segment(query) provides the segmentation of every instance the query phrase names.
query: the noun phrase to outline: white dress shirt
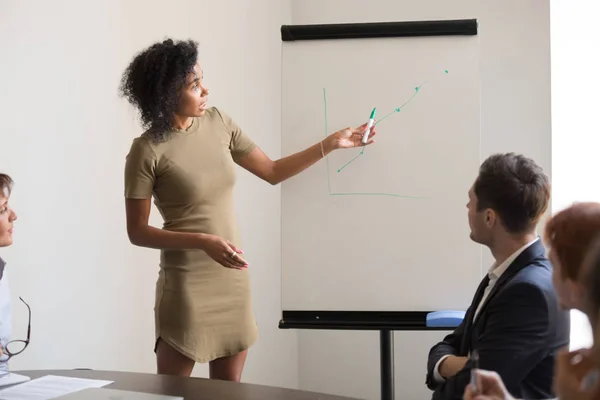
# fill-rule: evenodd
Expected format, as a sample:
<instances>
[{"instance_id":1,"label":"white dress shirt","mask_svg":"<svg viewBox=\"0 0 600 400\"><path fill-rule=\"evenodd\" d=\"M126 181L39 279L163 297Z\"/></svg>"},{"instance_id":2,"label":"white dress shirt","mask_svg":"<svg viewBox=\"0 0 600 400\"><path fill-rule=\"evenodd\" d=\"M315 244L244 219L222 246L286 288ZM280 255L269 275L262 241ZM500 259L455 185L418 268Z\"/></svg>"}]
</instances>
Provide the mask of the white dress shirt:
<instances>
[{"instance_id":1,"label":"white dress shirt","mask_svg":"<svg viewBox=\"0 0 600 400\"><path fill-rule=\"evenodd\" d=\"M0 257L0 344L4 349L6 345L11 339L12 325L11 295L8 280L7 271L5 267L5 263ZM0 358L0 374L8 369L7 357L4 353Z\"/></svg>"},{"instance_id":2,"label":"white dress shirt","mask_svg":"<svg viewBox=\"0 0 600 400\"><path fill-rule=\"evenodd\" d=\"M498 265L495 261L488 271L489 282L474 314L473 321L475 321L482 307L493 288L500 277L523 251L539 240L539 237L534 240L521 247L500 264ZM451 355L446 355L439 360L434 367L433 371L434 379L439 383L443 383L446 379L440 375L439 368L442 362Z\"/></svg>"}]
</instances>

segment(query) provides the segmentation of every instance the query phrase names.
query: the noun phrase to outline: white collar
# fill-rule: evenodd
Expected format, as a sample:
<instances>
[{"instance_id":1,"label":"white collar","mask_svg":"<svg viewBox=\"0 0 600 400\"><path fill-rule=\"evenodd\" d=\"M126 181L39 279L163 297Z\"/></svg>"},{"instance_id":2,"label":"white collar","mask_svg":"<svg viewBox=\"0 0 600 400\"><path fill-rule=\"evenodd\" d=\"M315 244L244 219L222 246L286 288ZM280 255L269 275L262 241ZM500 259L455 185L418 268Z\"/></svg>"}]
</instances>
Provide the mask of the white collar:
<instances>
[{"instance_id":1,"label":"white collar","mask_svg":"<svg viewBox=\"0 0 600 400\"><path fill-rule=\"evenodd\" d=\"M495 280L499 278L508 268L521 253L533 244L539 240L539 237L536 237L536 239L528 243L520 248L512 254L498 266L496 262L489 268L488 275L491 280Z\"/></svg>"}]
</instances>

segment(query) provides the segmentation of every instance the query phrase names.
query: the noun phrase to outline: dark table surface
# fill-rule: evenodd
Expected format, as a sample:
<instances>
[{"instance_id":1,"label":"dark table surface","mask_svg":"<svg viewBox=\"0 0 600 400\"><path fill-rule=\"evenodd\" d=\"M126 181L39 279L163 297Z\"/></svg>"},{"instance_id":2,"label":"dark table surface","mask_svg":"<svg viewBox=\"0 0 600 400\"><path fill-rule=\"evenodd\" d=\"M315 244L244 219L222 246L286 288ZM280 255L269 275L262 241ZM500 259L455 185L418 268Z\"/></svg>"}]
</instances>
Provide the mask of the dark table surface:
<instances>
[{"instance_id":1,"label":"dark table surface","mask_svg":"<svg viewBox=\"0 0 600 400\"><path fill-rule=\"evenodd\" d=\"M114 381L114 383L105 387L109 388L184 397L185 400L273 400L277 399L296 400L358 400L349 398L309 392L260 385L212 380L201 378L186 378L163 375L107 371L81 370L41 370L37 371L13 371L16 373L31 377L33 379L48 375L52 375Z\"/></svg>"}]
</instances>

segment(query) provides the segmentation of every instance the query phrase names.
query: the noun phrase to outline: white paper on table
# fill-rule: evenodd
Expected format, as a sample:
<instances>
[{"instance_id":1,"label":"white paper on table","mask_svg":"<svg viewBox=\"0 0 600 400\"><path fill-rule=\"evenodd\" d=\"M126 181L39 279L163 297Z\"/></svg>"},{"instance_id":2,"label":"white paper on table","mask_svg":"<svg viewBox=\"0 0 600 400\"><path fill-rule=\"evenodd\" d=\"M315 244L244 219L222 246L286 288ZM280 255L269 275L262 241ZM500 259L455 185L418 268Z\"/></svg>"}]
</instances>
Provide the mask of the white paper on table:
<instances>
[{"instance_id":1,"label":"white paper on table","mask_svg":"<svg viewBox=\"0 0 600 400\"><path fill-rule=\"evenodd\" d=\"M30 377L18 374L12 373L6 373L0 375L0 387L22 383L31 380Z\"/></svg>"},{"instance_id":2,"label":"white paper on table","mask_svg":"<svg viewBox=\"0 0 600 400\"><path fill-rule=\"evenodd\" d=\"M0 400L48 400L71 393L88 388L98 388L113 383L112 381L96 380L60 376L48 375L16 386L0 390Z\"/></svg>"}]
</instances>

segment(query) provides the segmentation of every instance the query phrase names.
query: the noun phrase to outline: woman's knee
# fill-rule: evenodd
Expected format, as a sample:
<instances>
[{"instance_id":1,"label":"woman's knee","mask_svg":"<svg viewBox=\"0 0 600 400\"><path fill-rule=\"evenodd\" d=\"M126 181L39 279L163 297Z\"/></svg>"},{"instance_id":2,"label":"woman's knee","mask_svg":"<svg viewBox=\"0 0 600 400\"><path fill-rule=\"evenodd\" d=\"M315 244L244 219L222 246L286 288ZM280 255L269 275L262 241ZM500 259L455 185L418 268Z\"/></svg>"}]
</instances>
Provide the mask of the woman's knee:
<instances>
[{"instance_id":1,"label":"woman's knee","mask_svg":"<svg viewBox=\"0 0 600 400\"><path fill-rule=\"evenodd\" d=\"M234 355L213 360L210 364L210 379L226 380L229 381L240 382L247 355L247 350Z\"/></svg>"},{"instance_id":2,"label":"woman's knee","mask_svg":"<svg viewBox=\"0 0 600 400\"><path fill-rule=\"evenodd\" d=\"M157 373L160 374L181 376L188 377L191 375L195 362L181 353L159 337L156 344L155 349L157 361Z\"/></svg>"}]
</instances>

